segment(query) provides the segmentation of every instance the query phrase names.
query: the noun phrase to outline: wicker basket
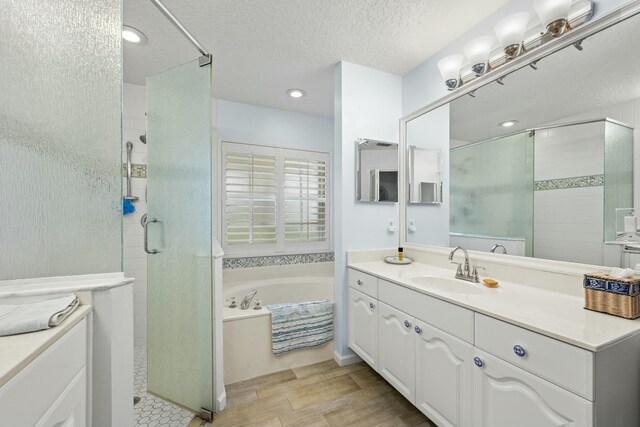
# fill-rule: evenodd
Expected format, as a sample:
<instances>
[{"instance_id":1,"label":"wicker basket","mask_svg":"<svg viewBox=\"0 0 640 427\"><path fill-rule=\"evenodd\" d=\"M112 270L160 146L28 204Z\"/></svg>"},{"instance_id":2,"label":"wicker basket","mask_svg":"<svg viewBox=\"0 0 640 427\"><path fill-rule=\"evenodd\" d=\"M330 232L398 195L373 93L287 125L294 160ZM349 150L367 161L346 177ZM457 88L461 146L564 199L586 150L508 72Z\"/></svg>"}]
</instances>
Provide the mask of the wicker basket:
<instances>
[{"instance_id":1,"label":"wicker basket","mask_svg":"<svg viewBox=\"0 0 640 427\"><path fill-rule=\"evenodd\" d=\"M629 319L635 319L640 317L640 277L635 277L623 279L621 278L612 279L605 273L597 272L595 273L585 274L584 280L585 296L585 308L591 310L610 314Z\"/></svg>"}]
</instances>

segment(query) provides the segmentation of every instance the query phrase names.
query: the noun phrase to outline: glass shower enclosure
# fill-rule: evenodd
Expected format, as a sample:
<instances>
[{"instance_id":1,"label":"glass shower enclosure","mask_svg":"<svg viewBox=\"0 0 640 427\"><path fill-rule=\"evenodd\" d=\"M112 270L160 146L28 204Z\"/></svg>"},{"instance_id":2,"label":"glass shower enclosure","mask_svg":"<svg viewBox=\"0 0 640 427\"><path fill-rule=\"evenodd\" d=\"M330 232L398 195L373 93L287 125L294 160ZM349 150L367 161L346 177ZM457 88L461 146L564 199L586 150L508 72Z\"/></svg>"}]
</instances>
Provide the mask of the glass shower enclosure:
<instances>
[{"instance_id":1,"label":"glass shower enclosure","mask_svg":"<svg viewBox=\"0 0 640 427\"><path fill-rule=\"evenodd\" d=\"M466 238L487 238L524 241L524 251L521 255L598 265L604 265L604 242L616 240L616 208L633 208L633 129L621 123L608 119L595 120L549 126L451 149L450 162L451 233Z\"/></svg>"},{"instance_id":2,"label":"glass shower enclosure","mask_svg":"<svg viewBox=\"0 0 640 427\"><path fill-rule=\"evenodd\" d=\"M147 97L148 185L147 199L148 211L145 223L145 249L148 254L148 336L147 341L148 391L209 419L214 407L213 350L213 276L212 253L212 84L211 65L202 65L196 60L147 78Z\"/></svg>"}]
</instances>

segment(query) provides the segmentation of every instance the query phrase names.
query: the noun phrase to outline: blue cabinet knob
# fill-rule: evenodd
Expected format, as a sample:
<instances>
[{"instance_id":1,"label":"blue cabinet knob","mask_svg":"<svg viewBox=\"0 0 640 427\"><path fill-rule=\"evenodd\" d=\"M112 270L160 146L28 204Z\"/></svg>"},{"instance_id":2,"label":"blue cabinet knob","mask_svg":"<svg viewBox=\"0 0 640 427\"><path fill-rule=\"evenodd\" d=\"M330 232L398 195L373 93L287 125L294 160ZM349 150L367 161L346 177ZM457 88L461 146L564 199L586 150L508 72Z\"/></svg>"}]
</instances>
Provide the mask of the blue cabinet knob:
<instances>
[{"instance_id":1,"label":"blue cabinet knob","mask_svg":"<svg viewBox=\"0 0 640 427\"><path fill-rule=\"evenodd\" d=\"M415 332L419 334L422 332L422 329L420 328L421 327L416 325L414 328Z\"/></svg>"},{"instance_id":2,"label":"blue cabinet knob","mask_svg":"<svg viewBox=\"0 0 640 427\"><path fill-rule=\"evenodd\" d=\"M407 329L408 328L411 326L411 323L407 320L404 321L404 325Z\"/></svg>"},{"instance_id":3,"label":"blue cabinet knob","mask_svg":"<svg viewBox=\"0 0 640 427\"><path fill-rule=\"evenodd\" d=\"M474 357L474 359L473 359L476 366L481 367L483 366L483 362L481 358L479 357Z\"/></svg>"},{"instance_id":4,"label":"blue cabinet knob","mask_svg":"<svg viewBox=\"0 0 640 427\"><path fill-rule=\"evenodd\" d=\"M513 348L515 354L519 357L524 357L526 353L525 349L521 346L519 345L515 345Z\"/></svg>"},{"instance_id":5,"label":"blue cabinet knob","mask_svg":"<svg viewBox=\"0 0 640 427\"><path fill-rule=\"evenodd\" d=\"M372 309L372 311L375 307L374 303L370 302L369 305L370 309Z\"/></svg>"}]
</instances>

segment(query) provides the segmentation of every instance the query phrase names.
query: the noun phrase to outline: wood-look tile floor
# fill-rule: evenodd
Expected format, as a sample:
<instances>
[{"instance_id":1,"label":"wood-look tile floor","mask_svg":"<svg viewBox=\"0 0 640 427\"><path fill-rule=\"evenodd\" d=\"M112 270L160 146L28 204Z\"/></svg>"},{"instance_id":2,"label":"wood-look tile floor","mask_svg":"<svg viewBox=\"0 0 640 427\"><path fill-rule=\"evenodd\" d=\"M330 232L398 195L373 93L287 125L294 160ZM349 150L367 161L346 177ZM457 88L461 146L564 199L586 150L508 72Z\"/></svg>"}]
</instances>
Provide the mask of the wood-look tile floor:
<instances>
[{"instance_id":1,"label":"wood-look tile floor","mask_svg":"<svg viewBox=\"0 0 640 427\"><path fill-rule=\"evenodd\" d=\"M405 427L410 426L435 427L430 421L371 368L363 362L357 364L340 367L332 360L308 366L288 370L232 384L226 386L227 398L227 407L220 413L215 415L213 424L204 424L205 426L222 427L296 427L300 426L321 427ZM201 421L194 419L189 427L201 426Z\"/></svg>"}]
</instances>

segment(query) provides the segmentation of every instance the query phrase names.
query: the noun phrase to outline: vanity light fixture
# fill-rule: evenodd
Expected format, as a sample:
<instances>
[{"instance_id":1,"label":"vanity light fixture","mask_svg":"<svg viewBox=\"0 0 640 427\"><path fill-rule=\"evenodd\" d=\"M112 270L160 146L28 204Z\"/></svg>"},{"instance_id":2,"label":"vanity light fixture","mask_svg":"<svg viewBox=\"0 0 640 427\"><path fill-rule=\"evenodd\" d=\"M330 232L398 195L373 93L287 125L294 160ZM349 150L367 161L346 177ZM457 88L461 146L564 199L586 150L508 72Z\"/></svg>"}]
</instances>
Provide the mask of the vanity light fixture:
<instances>
[{"instance_id":1,"label":"vanity light fixture","mask_svg":"<svg viewBox=\"0 0 640 427\"><path fill-rule=\"evenodd\" d=\"M130 43L141 45L146 43L148 39L143 33L136 29L132 27L128 26L123 26L122 33L122 38L126 41Z\"/></svg>"},{"instance_id":2,"label":"vanity light fixture","mask_svg":"<svg viewBox=\"0 0 640 427\"><path fill-rule=\"evenodd\" d=\"M465 45L464 50L465 54L473 72L477 76L484 75L488 70L488 63L490 54L494 40L492 36L481 36L483 37L478 37L472 40Z\"/></svg>"},{"instance_id":3,"label":"vanity light fixture","mask_svg":"<svg viewBox=\"0 0 640 427\"><path fill-rule=\"evenodd\" d=\"M548 33L555 37L560 36L570 29L569 20L569 13L572 4L572 0L535 0L533 6L541 20L543 25Z\"/></svg>"},{"instance_id":4,"label":"vanity light fixture","mask_svg":"<svg viewBox=\"0 0 640 427\"><path fill-rule=\"evenodd\" d=\"M450 55L438 62L438 67L447 88L452 91L505 65L527 52L531 52L547 43L560 37L567 32L577 28L591 20L595 10L595 2L591 0L533 0L535 10L540 17L542 24L530 24L531 18L530 14L524 11L506 16L495 25L494 30L499 42L499 49L491 51L493 36L479 37L472 40L464 46L464 51L469 63L463 67L464 55ZM574 44L577 50L582 50L581 41ZM504 85L503 79L498 79L497 84ZM536 63L527 64L536 69Z\"/></svg>"},{"instance_id":5,"label":"vanity light fixture","mask_svg":"<svg viewBox=\"0 0 640 427\"><path fill-rule=\"evenodd\" d=\"M511 127L518 123L518 121L516 120L509 120L498 124L499 126L504 127Z\"/></svg>"},{"instance_id":6,"label":"vanity light fixture","mask_svg":"<svg viewBox=\"0 0 640 427\"><path fill-rule=\"evenodd\" d=\"M287 95L288 95L291 97L296 99L301 98L306 95L306 92L301 89L290 89L287 91Z\"/></svg>"},{"instance_id":7,"label":"vanity light fixture","mask_svg":"<svg viewBox=\"0 0 640 427\"><path fill-rule=\"evenodd\" d=\"M460 71L464 59L463 55L451 55L444 58L438 62L438 67L442 77L449 91L457 88L460 82Z\"/></svg>"},{"instance_id":8,"label":"vanity light fixture","mask_svg":"<svg viewBox=\"0 0 640 427\"><path fill-rule=\"evenodd\" d=\"M494 30L507 59L512 59L523 53L523 44L524 36L530 17L529 13L525 12L519 12L507 16L497 23Z\"/></svg>"}]
</instances>

